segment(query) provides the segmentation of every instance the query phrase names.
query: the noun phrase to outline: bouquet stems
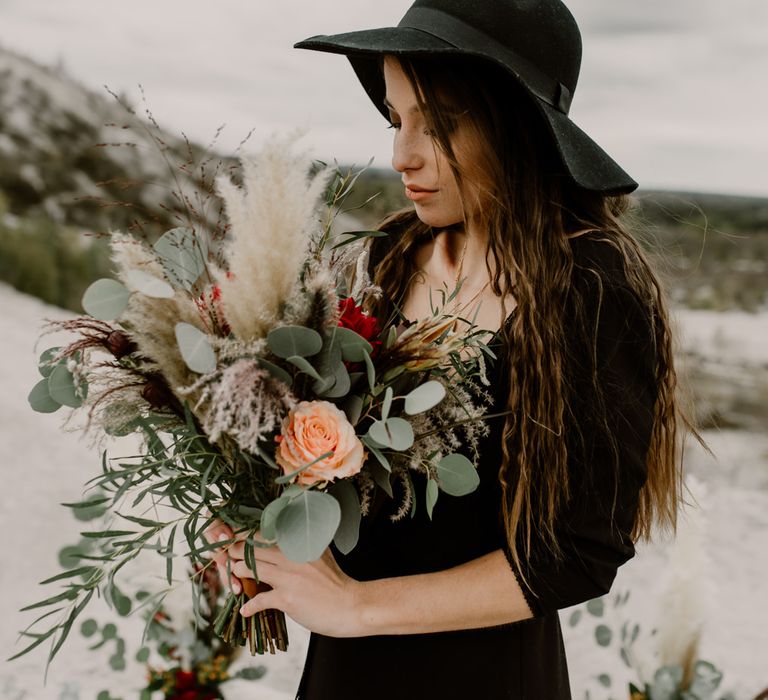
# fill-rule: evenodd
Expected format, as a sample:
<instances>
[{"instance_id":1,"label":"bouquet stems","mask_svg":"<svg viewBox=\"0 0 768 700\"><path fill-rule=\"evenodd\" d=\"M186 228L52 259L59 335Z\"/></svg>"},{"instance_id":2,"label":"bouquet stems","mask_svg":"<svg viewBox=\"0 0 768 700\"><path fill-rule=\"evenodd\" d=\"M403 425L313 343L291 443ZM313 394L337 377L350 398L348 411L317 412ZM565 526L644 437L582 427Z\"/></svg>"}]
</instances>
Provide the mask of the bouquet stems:
<instances>
[{"instance_id":1,"label":"bouquet stems","mask_svg":"<svg viewBox=\"0 0 768 700\"><path fill-rule=\"evenodd\" d=\"M214 632L226 642L234 646L248 645L251 655L269 653L274 654L278 651L286 651L288 647L288 637L285 616L282 611L271 609L259 612L250 617L243 617L240 613L240 608L251 598L258 593L270 590L269 585L249 579L242 579L243 592L239 594L230 593L213 625Z\"/></svg>"}]
</instances>

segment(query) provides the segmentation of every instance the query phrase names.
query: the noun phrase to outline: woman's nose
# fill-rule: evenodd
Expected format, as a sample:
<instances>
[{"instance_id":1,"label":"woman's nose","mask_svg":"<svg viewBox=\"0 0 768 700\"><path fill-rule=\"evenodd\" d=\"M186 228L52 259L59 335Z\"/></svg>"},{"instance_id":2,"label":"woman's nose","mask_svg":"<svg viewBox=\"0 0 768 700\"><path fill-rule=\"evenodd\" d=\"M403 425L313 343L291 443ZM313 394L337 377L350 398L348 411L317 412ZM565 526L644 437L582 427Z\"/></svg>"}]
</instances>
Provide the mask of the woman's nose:
<instances>
[{"instance_id":1,"label":"woman's nose","mask_svg":"<svg viewBox=\"0 0 768 700\"><path fill-rule=\"evenodd\" d=\"M415 170L420 168L425 164L424 149L425 145L417 135L412 133L410 134L401 130L396 133L393 145L392 165L395 171L402 173L408 170Z\"/></svg>"}]
</instances>

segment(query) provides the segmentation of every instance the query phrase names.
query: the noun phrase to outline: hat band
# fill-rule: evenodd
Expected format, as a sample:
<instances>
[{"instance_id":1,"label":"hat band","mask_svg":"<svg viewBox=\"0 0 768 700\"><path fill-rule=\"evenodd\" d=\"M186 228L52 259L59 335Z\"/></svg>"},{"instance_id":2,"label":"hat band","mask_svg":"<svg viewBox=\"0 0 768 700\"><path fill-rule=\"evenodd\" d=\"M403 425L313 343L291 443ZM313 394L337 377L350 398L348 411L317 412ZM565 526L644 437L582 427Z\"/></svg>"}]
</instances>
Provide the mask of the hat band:
<instances>
[{"instance_id":1,"label":"hat band","mask_svg":"<svg viewBox=\"0 0 768 700\"><path fill-rule=\"evenodd\" d=\"M403 17L398 27L416 29L449 43L455 47L468 50L474 53L500 62L525 83L526 87L540 99L564 114L568 114L572 98L571 92L566 86L542 72L529 61L486 34L438 9L426 7L411 7Z\"/></svg>"}]
</instances>

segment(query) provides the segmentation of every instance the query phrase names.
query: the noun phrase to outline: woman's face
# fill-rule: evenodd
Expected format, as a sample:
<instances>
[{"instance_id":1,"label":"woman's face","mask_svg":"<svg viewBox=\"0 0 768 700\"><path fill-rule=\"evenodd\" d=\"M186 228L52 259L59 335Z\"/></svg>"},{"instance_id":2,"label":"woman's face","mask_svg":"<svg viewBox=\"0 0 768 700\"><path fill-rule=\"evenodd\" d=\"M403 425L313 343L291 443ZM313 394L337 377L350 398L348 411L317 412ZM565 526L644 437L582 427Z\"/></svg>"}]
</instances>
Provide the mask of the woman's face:
<instances>
[{"instance_id":1,"label":"woman's face","mask_svg":"<svg viewBox=\"0 0 768 700\"><path fill-rule=\"evenodd\" d=\"M445 227L464 221L460 191L447 158L430 133L425 118L421 113L412 86L397 60L390 57L384 57L384 77L386 85L386 104L390 113L390 120L395 130L392 163L394 169L402 175L406 196L414 202L417 215L422 222L433 227ZM472 149L463 144L461 123L459 123L452 136L451 144L460 166L473 157Z\"/></svg>"}]
</instances>

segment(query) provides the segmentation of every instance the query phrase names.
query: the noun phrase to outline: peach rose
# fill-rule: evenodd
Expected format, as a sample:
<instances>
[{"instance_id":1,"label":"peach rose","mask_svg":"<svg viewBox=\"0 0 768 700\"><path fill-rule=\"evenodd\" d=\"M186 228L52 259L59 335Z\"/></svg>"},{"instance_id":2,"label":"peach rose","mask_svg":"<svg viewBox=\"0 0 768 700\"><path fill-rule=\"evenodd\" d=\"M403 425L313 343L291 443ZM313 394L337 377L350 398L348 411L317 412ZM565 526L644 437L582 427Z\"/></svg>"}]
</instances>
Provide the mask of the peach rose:
<instances>
[{"instance_id":1,"label":"peach rose","mask_svg":"<svg viewBox=\"0 0 768 700\"><path fill-rule=\"evenodd\" d=\"M279 444L276 454L276 460L286 474L294 472L328 451L333 453L297 475L296 482L306 486L351 476L359 472L366 458L363 444L356 435L354 429L344 413L333 404L326 401L301 401L283 421L281 435L276 438Z\"/></svg>"}]
</instances>

